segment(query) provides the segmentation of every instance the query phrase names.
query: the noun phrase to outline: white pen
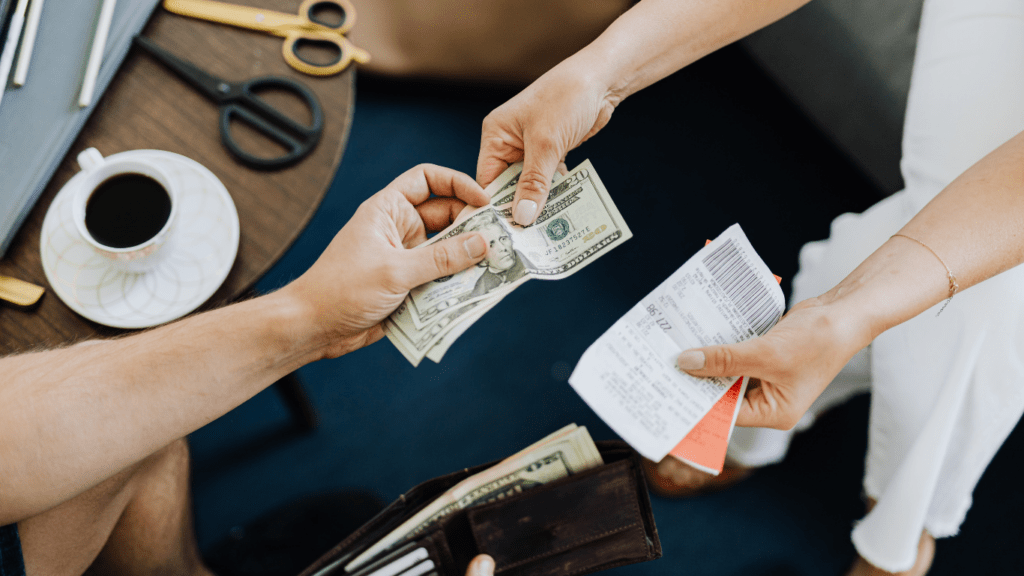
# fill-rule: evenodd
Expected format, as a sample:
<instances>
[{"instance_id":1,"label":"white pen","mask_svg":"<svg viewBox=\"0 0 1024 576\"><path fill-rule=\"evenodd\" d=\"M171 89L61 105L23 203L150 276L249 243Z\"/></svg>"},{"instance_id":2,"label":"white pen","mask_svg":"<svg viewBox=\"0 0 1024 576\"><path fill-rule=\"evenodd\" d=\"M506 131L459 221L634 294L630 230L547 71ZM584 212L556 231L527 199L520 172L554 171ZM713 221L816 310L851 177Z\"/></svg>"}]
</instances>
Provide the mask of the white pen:
<instances>
[{"instance_id":1,"label":"white pen","mask_svg":"<svg viewBox=\"0 0 1024 576\"><path fill-rule=\"evenodd\" d=\"M15 69L13 84L16 86L21 86L25 83L32 54L42 11L44 0L33 0L29 9L17 65Z\"/></svg>"},{"instance_id":2,"label":"white pen","mask_svg":"<svg viewBox=\"0 0 1024 576\"><path fill-rule=\"evenodd\" d=\"M103 54L111 24L116 0L103 0L102 6L86 70L78 105L84 108L91 104L97 78L102 61Z\"/></svg>"},{"instance_id":3,"label":"white pen","mask_svg":"<svg viewBox=\"0 0 1024 576\"><path fill-rule=\"evenodd\" d=\"M28 0L19 0L11 20L7 38L0 59L0 100L1 102L8 81L15 54L24 23Z\"/></svg>"}]
</instances>

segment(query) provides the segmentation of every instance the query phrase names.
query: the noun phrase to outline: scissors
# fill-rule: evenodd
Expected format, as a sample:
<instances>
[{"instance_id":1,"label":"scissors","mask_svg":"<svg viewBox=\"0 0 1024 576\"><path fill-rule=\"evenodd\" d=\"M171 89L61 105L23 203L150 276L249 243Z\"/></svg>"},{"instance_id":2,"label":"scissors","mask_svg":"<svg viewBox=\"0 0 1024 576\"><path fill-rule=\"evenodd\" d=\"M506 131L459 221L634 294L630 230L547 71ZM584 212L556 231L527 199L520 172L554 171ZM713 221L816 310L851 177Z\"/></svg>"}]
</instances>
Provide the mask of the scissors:
<instances>
[{"instance_id":1,"label":"scissors","mask_svg":"<svg viewBox=\"0 0 1024 576\"><path fill-rule=\"evenodd\" d=\"M353 45L345 36L355 23L355 9L349 0L304 0L295 15L207 0L164 0L163 6L166 10L181 15L264 32L284 37L283 56L288 65L302 73L317 76L326 76L340 73L352 62L365 63L369 61L369 53ZM322 65L309 62L300 56L296 49L304 42L321 45L331 45L338 50L337 60L332 63ZM336 27L315 18L313 11L324 6L330 6L342 12L342 20Z\"/></svg>"},{"instance_id":2,"label":"scissors","mask_svg":"<svg viewBox=\"0 0 1024 576\"><path fill-rule=\"evenodd\" d=\"M227 82L200 69L193 64L171 54L144 37L136 36L133 43L147 52L194 86L202 93L221 106L220 131L224 145L245 164L258 168L269 169L282 167L298 161L312 151L319 141L323 128L323 111L315 95L305 86L289 78L269 76L256 78L237 83ZM274 158L259 157L245 151L237 144L232 135L230 125L232 118L237 118L284 147L287 151L284 155ZM312 120L310 125L305 126L293 120L255 95L253 91L264 88L277 88L293 93L303 100L311 112Z\"/></svg>"}]
</instances>

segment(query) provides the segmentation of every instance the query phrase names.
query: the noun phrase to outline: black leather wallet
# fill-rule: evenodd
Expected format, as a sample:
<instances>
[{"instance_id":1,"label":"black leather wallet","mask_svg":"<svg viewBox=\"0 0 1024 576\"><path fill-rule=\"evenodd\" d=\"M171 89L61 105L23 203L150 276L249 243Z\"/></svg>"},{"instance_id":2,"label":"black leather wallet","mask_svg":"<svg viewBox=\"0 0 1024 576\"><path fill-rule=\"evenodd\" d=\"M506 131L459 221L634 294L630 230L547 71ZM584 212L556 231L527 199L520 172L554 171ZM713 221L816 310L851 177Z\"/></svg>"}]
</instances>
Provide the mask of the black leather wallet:
<instances>
[{"instance_id":1,"label":"black leather wallet","mask_svg":"<svg viewBox=\"0 0 1024 576\"><path fill-rule=\"evenodd\" d=\"M456 512L415 540L398 544L349 574L344 569L346 564L408 518L463 479L497 463L493 462L436 478L416 486L306 569L301 576L463 576L472 557L485 553L495 558L496 573L505 576L576 576L623 565L661 558L662 552L639 455L622 441L596 442L604 462L601 466L492 502Z\"/></svg>"}]
</instances>

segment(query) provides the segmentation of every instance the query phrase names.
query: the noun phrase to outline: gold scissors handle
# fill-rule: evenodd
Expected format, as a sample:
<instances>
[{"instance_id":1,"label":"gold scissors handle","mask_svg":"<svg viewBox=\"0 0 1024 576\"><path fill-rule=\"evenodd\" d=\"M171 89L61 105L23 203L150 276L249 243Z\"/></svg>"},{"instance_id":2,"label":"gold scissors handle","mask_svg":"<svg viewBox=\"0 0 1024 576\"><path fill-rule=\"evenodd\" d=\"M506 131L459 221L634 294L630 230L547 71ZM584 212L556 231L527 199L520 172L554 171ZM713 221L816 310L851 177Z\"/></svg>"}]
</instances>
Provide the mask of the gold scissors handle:
<instances>
[{"instance_id":1,"label":"gold scissors handle","mask_svg":"<svg viewBox=\"0 0 1024 576\"><path fill-rule=\"evenodd\" d=\"M366 63L370 58L369 52L355 46L345 36L317 35L306 33L296 33L286 37L282 50L285 61L293 68L303 73L316 76L327 76L342 72L351 62ZM322 42L334 44L340 52L338 60L331 64L323 65L311 63L301 58L296 51L298 43L303 41L318 43Z\"/></svg>"},{"instance_id":2,"label":"gold scissors handle","mask_svg":"<svg viewBox=\"0 0 1024 576\"><path fill-rule=\"evenodd\" d=\"M354 6L350 0L304 0L300 5L298 11L298 16L332 33L344 35L348 33L354 25L356 20L356 12ZM342 20L337 27L330 26L317 21L314 17L313 10L320 5L332 5L342 13Z\"/></svg>"},{"instance_id":3,"label":"gold scissors handle","mask_svg":"<svg viewBox=\"0 0 1024 576\"><path fill-rule=\"evenodd\" d=\"M355 24L355 9L349 0L304 0L297 15L209 0L164 0L164 8L169 11L181 15L264 32L286 38L282 52L287 63L300 72L318 76L332 75L342 71L352 62L366 63L369 59L369 54L351 43L344 35ZM316 44L333 44L339 52L339 59L334 63L323 65L308 62L299 57L296 51L299 43L305 41ZM338 27L332 27L314 20L311 13L318 4L332 4L343 12L344 18Z\"/></svg>"}]
</instances>

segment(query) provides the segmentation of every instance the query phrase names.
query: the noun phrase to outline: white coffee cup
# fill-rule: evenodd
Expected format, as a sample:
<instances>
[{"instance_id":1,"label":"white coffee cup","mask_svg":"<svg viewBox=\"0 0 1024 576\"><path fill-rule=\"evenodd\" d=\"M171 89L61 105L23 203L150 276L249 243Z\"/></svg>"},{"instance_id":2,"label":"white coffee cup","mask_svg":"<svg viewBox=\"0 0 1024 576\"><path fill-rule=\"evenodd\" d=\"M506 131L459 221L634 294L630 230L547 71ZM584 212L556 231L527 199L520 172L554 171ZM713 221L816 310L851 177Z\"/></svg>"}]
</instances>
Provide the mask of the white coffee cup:
<instances>
[{"instance_id":1,"label":"white coffee cup","mask_svg":"<svg viewBox=\"0 0 1024 576\"><path fill-rule=\"evenodd\" d=\"M164 254L161 250L173 226L177 209L178 192L175 183L165 171L154 163L137 157L105 159L95 148L88 148L78 155L77 160L85 177L75 194L72 204L72 215L78 231L95 252L111 260L121 269L133 272L143 272L152 268L163 258ZM100 186L113 178L129 174L135 174L150 178L163 188L170 200L170 212L165 223L154 235L136 245L125 247L115 247L106 245L96 239L86 225L87 204Z\"/></svg>"}]
</instances>

